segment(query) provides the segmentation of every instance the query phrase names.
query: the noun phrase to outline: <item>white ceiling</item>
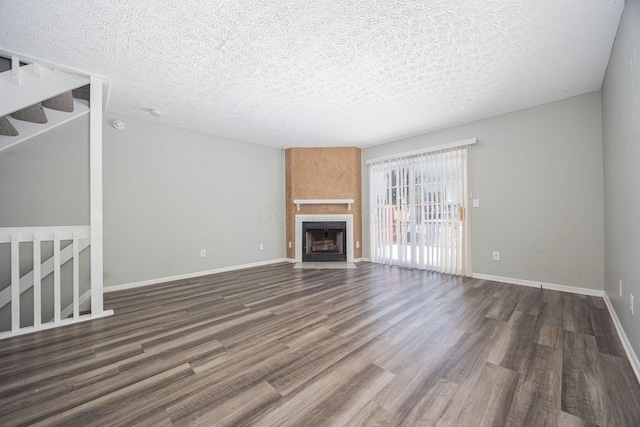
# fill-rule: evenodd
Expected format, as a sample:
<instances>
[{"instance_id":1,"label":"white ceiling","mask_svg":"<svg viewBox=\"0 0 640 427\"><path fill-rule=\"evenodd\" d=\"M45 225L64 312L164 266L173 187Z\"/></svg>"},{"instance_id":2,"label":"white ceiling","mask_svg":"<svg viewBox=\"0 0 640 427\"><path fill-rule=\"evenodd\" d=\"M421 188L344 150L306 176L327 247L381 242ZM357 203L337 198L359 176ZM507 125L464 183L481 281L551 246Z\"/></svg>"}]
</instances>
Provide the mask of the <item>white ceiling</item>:
<instances>
[{"instance_id":1,"label":"white ceiling","mask_svg":"<svg viewBox=\"0 0 640 427\"><path fill-rule=\"evenodd\" d=\"M111 80L107 110L251 142L279 147L304 146L367 146L598 90L601 86L623 6L624 0L297 0L185 0L165 1L143 0L0 0L0 47L104 76ZM148 116L148 108L160 109L164 115L157 119Z\"/></svg>"}]
</instances>

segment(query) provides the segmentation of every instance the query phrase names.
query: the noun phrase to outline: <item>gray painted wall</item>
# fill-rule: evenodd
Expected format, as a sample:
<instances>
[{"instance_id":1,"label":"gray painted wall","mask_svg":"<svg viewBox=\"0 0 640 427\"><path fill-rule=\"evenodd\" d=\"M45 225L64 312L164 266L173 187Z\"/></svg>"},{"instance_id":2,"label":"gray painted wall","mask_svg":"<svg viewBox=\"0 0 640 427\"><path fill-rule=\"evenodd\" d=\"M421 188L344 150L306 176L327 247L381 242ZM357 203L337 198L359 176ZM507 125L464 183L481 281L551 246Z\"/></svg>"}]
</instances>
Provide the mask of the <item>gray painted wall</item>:
<instances>
[{"instance_id":1,"label":"gray painted wall","mask_svg":"<svg viewBox=\"0 0 640 427\"><path fill-rule=\"evenodd\" d=\"M368 148L363 151L363 160L474 137L480 142L471 148L471 185L474 198L480 198L480 208L471 208L473 272L504 277L603 290L604 271L603 238L603 201L601 104L600 93L592 93L422 135ZM368 199L366 195L363 213L364 253L368 253L369 243L368 229L369 225ZM363 194L369 195L368 169L363 165ZM501 251L501 261L492 261L493 250Z\"/></svg>"},{"instance_id":2,"label":"gray painted wall","mask_svg":"<svg viewBox=\"0 0 640 427\"><path fill-rule=\"evenodd\" d=\"M125 130L117 131L110 125L116 117L105 112L103 129L104 141L104 252L105 286L135 282L283 258L285 249L284 200L284 151L118 115L126 124ZM88 117L84 116L32 139L0 155L0 226L80 225L89 223ZM10 282L9 245L0 245L0 289ZM31 245L21 245L23 274L31 269ZM0 330L6 329L10 316L8 305L0 313ZM31 307L23 303L23 319L32 319ZM50 301L49 283L43 283L43 300ZM205 258L200 258L200 248L208 251ZM87 262L88 250L82 254L83 264ZM80 267L88 280L89 268ZM24 300L31 298L31 293L24 293Z\"/></svg>"},{"instance_id":3,"label":"gray painted wall","mask_svg":"<svg viewBox=\"0 0 640 427\"><path fill-rule=\"evenodd\" d=\"M640 297L640 228L638 221L640 214L640 12L640 0L627 0L613 48L602 89L605 209L605 290L636 353L640 355L640 301L635 302L636 314L632 316L629 309L629 295ZM618 280L623 280L623 296L619 297Z\"/></svg>"},{"instance_id":4,"label":"gray painted wall","mask_svg":"<svg viewBox=\"0 0 640 427\"><path fill-rule=\"evenodd\" d=\"M150 121L106 113L104 119L104 236L105 286L135 282L250 263L283 258L285 249L284 203L285 199L284 151L160 124ZM126 122L126 128L120 132L110 125L116 117ZM208 251L205 258L200 258L200 248ZM258 249L261 242L265 249Z\"/></svg>"},{"instance_id":5,"label":"gray painted wall","mask_svg":"<svg viewBox=\"0 0 640 427\"><path fill-rule=\"evenodd\" d=\"M20 226L67 225L85 225L89 223L89 180L88 152L89 121L86 115L28 140L6 151L0 152L0 225L4 227Z\"/></svg>"},{"instance_id":6,"label":"gray painted wall","mask_svg":"<svg viewBox=\"0 0 640 427\"><path fill-rule=\"evenodd\" d=\"M88 116L84 116L24 142L7 151L0 152L0 227L30 226L89 225L88 137L89 133ZM51 274L42 281L43 320L53 318L53 278ZM10 244L0 244L0 289L10 284ZM21 326L33 325L33 291L29 290L21 295ZM32 244L22 243L20 247L21 276L32 270ZM80 255L81 294L89 288L89 248ZM10 305L0 308L0 330L8 330L10 326ZM71 283L71 262L63 266L61 273L62 283ZM72 302L71 289L63 288L61 301L63 308ZM53 243L44 243L42 249L43 260L53 256ZM69 242L62 242L64 247Z\"/></svg>"}]
</instances>

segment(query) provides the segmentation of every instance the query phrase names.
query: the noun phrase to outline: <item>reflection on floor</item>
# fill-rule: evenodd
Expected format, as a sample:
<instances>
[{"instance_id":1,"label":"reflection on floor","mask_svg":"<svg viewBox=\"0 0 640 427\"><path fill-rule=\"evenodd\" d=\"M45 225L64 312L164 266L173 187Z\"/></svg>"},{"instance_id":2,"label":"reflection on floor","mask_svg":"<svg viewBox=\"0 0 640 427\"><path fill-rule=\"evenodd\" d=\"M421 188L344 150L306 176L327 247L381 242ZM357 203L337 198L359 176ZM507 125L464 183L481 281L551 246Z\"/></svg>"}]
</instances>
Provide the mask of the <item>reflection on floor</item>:
<instances>
[{"instance_id":1,"label":"reflection on floor","mask_svg":"<svg viewBox=\"0 0 640 427\"><path fill-rule=\"evenodd\" d=\"M440 427L479 426L600 426L613 427L640 426L640 387L603 298L363 262L356 269L295 271L288 262L105 293L105 308L115 311L115 315L0 341L0 425L5 426L231 426L436 426Z\"/></svg>"},{"instance_id":2,"label":"reflection on floor","mask_svg":"<svg viewBox=\"0 0 640 427\"><path fill-rule=\"evenodd\" d=\"M294 269L355 269L357 268L355 264L351 262L299 262L294 265Z\"/></svg>"}]
</instances>

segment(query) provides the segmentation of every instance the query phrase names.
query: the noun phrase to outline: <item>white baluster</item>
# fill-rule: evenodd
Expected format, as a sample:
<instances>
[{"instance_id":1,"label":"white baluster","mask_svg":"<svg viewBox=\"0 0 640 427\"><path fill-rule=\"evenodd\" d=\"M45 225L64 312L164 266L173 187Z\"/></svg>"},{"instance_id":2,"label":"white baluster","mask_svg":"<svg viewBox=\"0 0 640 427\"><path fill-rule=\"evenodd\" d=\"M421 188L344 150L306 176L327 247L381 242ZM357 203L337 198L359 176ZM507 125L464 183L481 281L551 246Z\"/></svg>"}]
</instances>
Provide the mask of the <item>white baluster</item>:
<instances>
[{"instance_id":1,"label":"white baluster","mask_svg":"<svg viewBox=\"0 0 640 427\"><path fill-rule=\"evenodd\" d=\"M54 323L59 323L61 319L61 284L60 273L61 269L60 262L60 239L57 233L54 233L53 239L54 245Z\"/></svg>"},{"instance_id":2,"label":"white baluster","mask_svg":"<svg viewBox=\"0 0 640 427\"><path fill-rule=\"evenodd\" d=\"M19 268L19 233L12 233L11 238L11 320L11 327L14 332L20 330L20 294L19 283L20 279Z\"/></svg>"},{"instance_id":3,"label":"white baluster","mask_svg":"<svg viewBox=\"0 0 640 427\"><path fill-rule=\"evenodd\" d=\"M41 309L42 311L41 302L41 242L38 234L34 232L33 245L33 277L34 285L33 283L34 293L33 295L34 299L34 327L37 327L41 325Z\"/></svg>"},{"instance_id":4,"label":"white baluster","mask_svg":"<svg viewBox=\"0 0 640 427\"><path fill-rule=\"evenodd\" d=\"M72 243L73 247L73 317L78 319L79 315L79 252L77 232L73 232L73 239Z\"/></svg>"},{"instance_id":5,"label":"white baluster","mask_svg":"<svg viewBox=\"0 0 640 427\"><path fill-rule=\"evenodd\" d=\"M12 77L13 81L16 85L20 85L20 62L18 57L13 57L11 58L12 68Z\"/></svg>"}]
</instances>

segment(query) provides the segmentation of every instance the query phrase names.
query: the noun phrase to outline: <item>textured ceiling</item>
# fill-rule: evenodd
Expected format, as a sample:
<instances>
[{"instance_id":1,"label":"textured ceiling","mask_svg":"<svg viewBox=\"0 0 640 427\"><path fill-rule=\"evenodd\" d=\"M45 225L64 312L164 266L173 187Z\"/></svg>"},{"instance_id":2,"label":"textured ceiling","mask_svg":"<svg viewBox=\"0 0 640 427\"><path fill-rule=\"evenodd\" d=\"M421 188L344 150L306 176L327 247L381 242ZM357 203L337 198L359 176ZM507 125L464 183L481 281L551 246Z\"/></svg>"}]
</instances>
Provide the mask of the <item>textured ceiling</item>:
<instances>
[{"instance_id":1,"label":"textured ceiling","mask_svg":"<svg viewBox=\"0 0 640 427\"><path fill-rule=\"evenodd\" d=\"M325 0L321 1L211 0L154 1L150 0L0 0L0 47L104 76L111 80L107 110L275 147L308 146L368 146L600 89L623 6L624 0ZM157 119L148 116L148 108L160 109L164 115Z\"/></svg>"}]
</instances>

